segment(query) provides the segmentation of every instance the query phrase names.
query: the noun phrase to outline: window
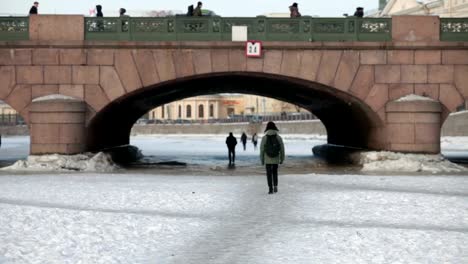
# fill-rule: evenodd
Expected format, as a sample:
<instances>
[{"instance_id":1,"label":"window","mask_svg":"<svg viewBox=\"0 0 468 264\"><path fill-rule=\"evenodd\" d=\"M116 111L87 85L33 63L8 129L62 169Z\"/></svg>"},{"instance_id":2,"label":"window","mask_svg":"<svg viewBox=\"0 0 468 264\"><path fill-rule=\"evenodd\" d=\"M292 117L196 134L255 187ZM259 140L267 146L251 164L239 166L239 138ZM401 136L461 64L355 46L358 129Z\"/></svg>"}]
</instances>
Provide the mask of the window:
<instances>
[{"instance_id":1,"label":"window","mask_svg":"<svg viewBox=\"0 0 468 264\"><path fill-rule=\"evenodd\" d=\"M182 118L182 107L180 104L178 107L178 118Z\"/></svg>"},{"instance_id":2,"label":"window","mask_svg":"<svg viewBox=\"0 0 468 264\"><path fill-rule=\"evenodd\" d=\"M164 105L162 105L161 110L161 118L164 119L165 117L165 109Z\"/></svg>"},{"instance_id":3,"label":"window","mask_svg":"<svg viewBox=\"0 0 468 264\"><path fill-rule=\"evenodd\" d=\"M212 104L210 104L209 109L209 115L210 117L214 117L214 105Z\"/></svg>"},{"instance_id":4,"label":"window","mask_svg":"<svg viewBox=\"0 0 468 264\"><path fill-rule=\"evenodd\" d=\"M191 105L187 105L186 110L186 116L187 118L191 118L191 111L192 113Z\"/></svg>"},{"instance_id":5,"label":"window","mask_svg":"<svg viewBox=\"0 0 468 264\"><path fill-rule=\"evenodd\" d=\"M204 107L201 103L198 108L198 117L200 118L204 118Z\"/></svg>"}]
</instances>

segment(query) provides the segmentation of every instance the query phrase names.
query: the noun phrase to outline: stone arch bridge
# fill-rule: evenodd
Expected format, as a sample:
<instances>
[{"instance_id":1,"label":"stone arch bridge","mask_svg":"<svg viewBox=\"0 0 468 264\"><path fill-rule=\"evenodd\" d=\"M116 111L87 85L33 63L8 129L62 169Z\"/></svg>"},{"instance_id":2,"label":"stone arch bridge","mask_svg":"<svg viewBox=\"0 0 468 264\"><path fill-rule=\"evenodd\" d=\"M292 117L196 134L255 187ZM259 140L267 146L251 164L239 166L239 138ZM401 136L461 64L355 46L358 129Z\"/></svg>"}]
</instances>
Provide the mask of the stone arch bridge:
<instances>
[{"instance_id":1,"label":"stone arch bridge","mask_svg":"<svg viewBox=\"0 0 468 264\"><path fill-rule=\"evenodd\" d=\"M154 107L185 97L224 92L248 93L272 97L296 104L309 110L321 119L327 129L329 143L341 145L393 151L433 153L440 153L440 129L448 114L466 105L468 97L468 41L441 41L441 23L438 17L393 17L389 41L263 41L264 52L261 58L246 58L245 43L226 41L104 41L86 40L85 20L78 16L40 16L29 19L29 34L26 40L6 40L0 42L0 99L8 103L22 115L31 130L31 154L59 153L70 154L128 144L131 127L139 117ZM423 96L415 100L400 99L411 94Z\"/></svg>"}]
</instances>

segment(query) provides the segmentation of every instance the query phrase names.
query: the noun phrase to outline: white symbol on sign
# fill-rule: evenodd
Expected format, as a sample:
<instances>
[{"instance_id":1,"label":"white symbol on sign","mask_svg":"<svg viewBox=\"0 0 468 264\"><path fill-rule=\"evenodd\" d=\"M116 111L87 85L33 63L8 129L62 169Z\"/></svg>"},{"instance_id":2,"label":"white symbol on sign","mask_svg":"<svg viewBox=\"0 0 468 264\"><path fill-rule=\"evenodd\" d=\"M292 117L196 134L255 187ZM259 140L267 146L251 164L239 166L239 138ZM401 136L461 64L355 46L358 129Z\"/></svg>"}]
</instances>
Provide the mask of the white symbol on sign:
<instances>
[{"instance_id":1,"label":"white symbol on sign","mask_svg":"<svg viewBox=\"0 0 468 264\"><path fill-rule=\"evenodd\" d=\"M247 56L260 56L261 54L261 44L258 42L248 42L247 45Z\"/></svg>"}]
</instances>

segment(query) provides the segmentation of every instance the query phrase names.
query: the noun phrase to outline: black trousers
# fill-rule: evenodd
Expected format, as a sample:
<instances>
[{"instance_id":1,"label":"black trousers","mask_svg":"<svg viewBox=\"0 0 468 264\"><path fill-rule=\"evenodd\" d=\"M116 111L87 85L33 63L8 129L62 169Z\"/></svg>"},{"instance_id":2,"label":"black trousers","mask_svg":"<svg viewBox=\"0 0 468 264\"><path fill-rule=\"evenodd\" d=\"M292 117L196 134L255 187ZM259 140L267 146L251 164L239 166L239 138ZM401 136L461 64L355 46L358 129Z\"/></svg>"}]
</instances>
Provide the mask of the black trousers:
<instances>
[{"instance_id":1,"label":"black trousers","mask_svg":"<svg viewBox=\"0 0 468 264\"><path fill-rule=\"evenodd\" d=\"M278 186L278 164L266 164L266 168L267 180L269 188L271 188L274 186Z\"/></svg>"},{"instance_id":2,"label":"black trousers","mask_svg":"<svg viewBox=\"0 0 468 264\"><path fill-rule=\"evenodd\" d=\"M229 160L229 164L234 163L235 163L235 148L231 149L229 147L228 152Z\"/></svg>"}]
</instances>

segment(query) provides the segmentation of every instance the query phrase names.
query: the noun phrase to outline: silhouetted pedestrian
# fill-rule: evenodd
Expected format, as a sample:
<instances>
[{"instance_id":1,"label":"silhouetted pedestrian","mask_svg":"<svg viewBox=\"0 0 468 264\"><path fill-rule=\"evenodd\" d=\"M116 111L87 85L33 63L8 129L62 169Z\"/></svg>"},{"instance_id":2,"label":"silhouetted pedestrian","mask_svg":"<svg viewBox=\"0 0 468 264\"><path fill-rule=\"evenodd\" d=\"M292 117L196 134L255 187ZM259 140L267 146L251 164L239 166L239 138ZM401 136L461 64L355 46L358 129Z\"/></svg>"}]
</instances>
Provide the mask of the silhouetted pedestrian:
<instances>
[{"instance_id":1,"label":"silhouetted pedestrian","mask_svg":"<svg viewBox=\"0 0 468 264\"><path fill-rule=\"evenodd\" d=\"M96 27L98 31L104 31L105 29L104 24L102 20L98 20L97 22L96 20ZM96 17L100 17L102 18L104 16L102 12L102 6L100 5L96 5Z\"/></svg>"},{"instance_id":2,"label":"silhouetted pedestrian","mask_svg":"<svg viewBox=\"0 0 468 264\"><path fill-rule=\"evenodd\" d=\"M226 144L228 148L229 166L230 164L230 166L235 164L235 148L237 144L237 139L234 137L232 132L230 132L228 137L226 139Z\"/></svg>"},{"instance_id":3,"label":"silhouetted pedestrian","mask_svg":"<svg viewBox=\"0 0 468 264\"><path fill-rule=\"evenodd\" d=\"M30 15L34 15L38 14L38 10L39 2L34 2L32 7L30 9L29 13Z\"/></svg>"},{"instance_id":4,"label":"silhouetted pedestrian","mask_svg":"<svg viewBox=\"0 0 468 264\"><path fill-rule=\"evenodd\" d=\"M102 6L100 5L96 5L96 9L97 13L96 12L96 17L104 17L102 10Z\"/></svg>"},{"instance_id":5,"label":"silhouetted pedestrian","mask_svg":"<svg viewBox=\"0 0 468 264\"><path fill-rule=\"evenodd\" d=\"M128 19L126 19L124 19L130 17L127 15L126 14L126 9L124 8L120 8L119 11L120 18L125 18L123 19L121 19L121 27L122 25L121 31L124 32L128 32L129 27L129 23Z\"/></svg>"},{"instance_id":6,"label":"silhouetted pedestrian","mask_svg":"<svg viewBox=\"0 0 468 264\"><path fill-rule=\"evenodd\" d=\"M279 190L277 189L278 183L278 166L283 163L285 156L285 151L283 142L281 137L278 133L279 131L274 122L269 122L266 127L265 134L262 138L260 149L260 157L262 165L265 165L266 169L267 181L269 189L269 194L275 193Z\"/></svg>"},{"instance_id":7,"label":"silhouetted pedestrian","mask_svg":"<svg viewBox=\"0 0 468 264\"><path fill-rule=\"evenodd\" d=\"M357 7L355 12L354 15L355 16L359 18L362 18L364 15L364 8L362 7Z\"/></svg>"},{"instance_id":8,"label":"silhouetted pedestrian","mask_svg":"<svg viewBox=\"0 0 468 264\"><path fill-rule=\"evenodd\" d=\"M194 9L193 16L202 16L202 7L203 3L202 2L198 2L197 5L198 6Z\"/></svg>"},{"instance_id":9,"label":"silhouetted pedestrian","mask_svg":"<svg viewBox=\"0 0 468 264\"><path fill-rule=\"evenodd\" d=\"M241 143L242 141L244 151L246 150L247 136L244 131L241 136Z\"/></svg>"},{"instance_id":10,"label":"silhouetted pedestrian","mask_svg":"<svg viewBox=\"0 0 468 264\"><path fill-rule=\"evenodd\" d=\"M298 5L297 3L293 3L289 8L290 12L290 17L292 18L301 17L301 15L298 9Z\"/></svg>"},{"instance_id":11,"label":"silhouetted pedestrian","mask_svg":"<svg viewBox=\"0 0 468 264\"><path fill-rule=\"evenodd\" d=\"M189 6L188 7L187 14L185 15L189 16L193 16L194 14L194 7L195 6L191 5Z\"/></svg>"},{"instance_id":12,"label":"silhouetted pedestrian","mask_svg":"<svg viewBox=\"0 0 468 264\"><path fill-rule=\"evenodd\" d=\"M252 139L251 139L254 146L254 150L257 150L258 138L257 134L255 132L252 136Z\"/></svg>"},{"instance_id":13,"label":"silhouetted pedestrian","mask_svg":"<svg viewBox=\"0 0 468 264\"><path fill-rule=\"evenodd\" d=\"M120 17L128 17L128 15L126 15L126 9L125 8L121 8L120 7L119 12Z\"/></svg>"}]
</instances>

